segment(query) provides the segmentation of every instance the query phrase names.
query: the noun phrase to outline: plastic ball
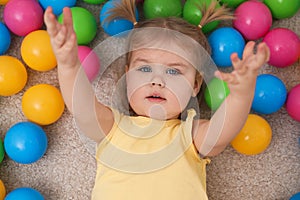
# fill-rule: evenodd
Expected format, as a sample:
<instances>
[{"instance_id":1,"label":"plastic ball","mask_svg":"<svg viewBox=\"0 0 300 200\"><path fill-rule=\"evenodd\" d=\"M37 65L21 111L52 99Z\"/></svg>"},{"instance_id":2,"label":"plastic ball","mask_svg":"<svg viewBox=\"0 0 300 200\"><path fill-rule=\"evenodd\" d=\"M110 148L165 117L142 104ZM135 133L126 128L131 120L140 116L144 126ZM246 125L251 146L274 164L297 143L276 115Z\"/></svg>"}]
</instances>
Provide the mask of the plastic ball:
<instances>
[{"instance_id":1,"label":"plastic ball","mask_svg":"<svg viewBox=\"0 0 300 200\"><path fill-rule=\"evenodd\" d=\"M270 11L266 5L261 2L257 1L247 1L238 6L235 11L234 14L237 18L233 20L233 27L235 28L243 35L246 40L256 40L266 35L270 29L272 25L272 16Z\"/></svg>"},{"instance_id":2,"label":"plastic ball","mask_svg":"<svg viewBox=\"0 0 300 200\"><path fill-rule=\"evenodd\" d=\"M200 5L198 0L187 0L184 5L183 10L183 18L190 23L196 26L198 26L202 18L202 13L200 9L199 10L199 5L201 8L201 2ZM219 24L221 22L217 20L209 23L204 26L203 26L202 30L205 34L206 33L213 31ZM204 2L206 5L207 8L211 3L211 0L205 0ZM217 7L220 7L220 5L221 4L217 3Z\"/></svg>"},{"instance_id":3,"label":"plastic ball","mask_svg":"<svg viewBox=\"0 0 300 200\"><path fill-rule=\"evenodd\" d=\"M213 110L213 111L218 109L218 108L222 103L228 95L230 92L229 87L228 89L227 83L217 78L213 78L207 85L207 86L205 89L204 95L205 101L209 108Z\"/></svg>"},{"instance_id":4,"label":"plastic ball","mask_svg":"<svg viewBox=\"0 0 300 200\"><path fill-rule=\"evenodd\" d=\"M90 48L86 46L78 46L78 53L79 59L82 65L89 80L92 82L96 77L97 76L100 69L100 63L99 58L95 52Z\"/></svg>"},{"instance_id":5,"label":"plastic ball","mask_svg":"<svg viewBox=\"0 0 300 200\"><path fill-rule=\"evenodd\" d=\"M265 42L268 46L270 50L270 58L268 63L273 66L282 68L287 67L295 63L298 59L300 55L300 40L297 34L290 30L291 29L283 28L276 28L272 30L264 37L263 42Z\"/></svg>"},{"instance_id":6,"label":"plastic ball","mask_svg":"<svg viewBox=\"0 0 300 200\"><path fill-rule=\"evenodd\" d=\"M11 159L18 163L25 164L30 164L35 162L39 160L45 153L47 149L47 138L46 134L43 129L39 126L31 122L20 122L13 125L7 132L4 139L4 147L7 154Z\"/></svg>"},{"instance_id":7,"label":"plastic ball","mask_svg":"<svg viewBox=\"0 0 300 200\"><path fill-rule=\"evenodd\" d=\"M9 49L11 42L11 37L8 29L1 21L0 23L0 55L2 55Z\"/></svg>"},{"instance_id":8,"label":"plastic ball","mask_svg":"<svg viewBox=\"0 0 300 200\"><path fill-rule=\"evenodd\" d=\"M17 93L23 89L27 82L27 72L25 66L17 58L10 56L0 56L0 95L3 96L9 96L13 95Z\"/></svg>"},{"instance_id":9,"label":"plastic ball","mask_svg":"<svg viewBox=\"0 0 300 200\"><path fill-rule=\"evenodd\" d=\"M300 84L299 84L295 86L289 91L287 98L286 105L286 107L287 111L290 116L297 121L299 121L300 123Z\"/></svg>"},{"instance_id":10,"label":"plastic ball","mask_svg":"<svg viewBox=\"0 0 300 200\"><path fill-rule=\"evenodd\" d=\"M288 200L300 200L300 192L299 192L295 194Z\"/></svg>"},{"instance_id":11,"label":"plastic ball","mask_svg":"<svg viewBox=\"0 0 300 200\"><path fill-rule=\"evenodd\" d=\"M230 57L232 53L237 53L240 58L242 57L243 52L245 45L245 41L241 34L236 30L234 28L228 27L223 27L217 29L210 34L208 38L208 41L211 47L212 51L212 58L215 63L218 67L228 67L232 66L231 60Z\"/></svg>"},{"instance_id":12,"label":"plastic ball","mask_svg":"<svg viewBox=\"0 0 300 200\"><path fill-rule=\"evenodd\" d=\"M64 1L60 0L39 0L39 2L44 9L45 9L50 6L52 7L53 11L54 14L58 16L59 15L63 12L63 8L66 7L71 7L75 6L76 2L76 0L62 0Z\"/></svg>"},{"instance_id":13,"label":"plastic ball","mask_svg":"<svg viewBox=\"0 0 300 200\"><path fill-rule=\"evenodd\" d=\"M19 36L24 36L33 31L37 30L41 28L43 24L43 10L39 3L37 1L33 0L10 0L5 6L3 13L3 18L5 23L10 31Z\"/></svg>"},{"instance_id":14,"label":"plastic ball","mask_svg":"<svg viewBox=\"0 0 300 200\"><path fill-rule=\"evenodd\" d=\"M163 17L170 17L172 16L177 17L181 17L182 15L182 10L183 8L181 0L145 0L143 6L144 15L146 19L158 18Z\"/></svg>"},{"instance_id":15,"label":"plastic ball","mask_svg":"<svg viewBox=\"0 0 300 200\"><path fill-rule=\"evenodd\" d=\"M267 5L271 12L273 17L277 19L280 19L289 18L293 16L297 13L300 8L300 1L298 0L266 0L262 1Z\"/></svg>"},{"instance_id":16,"label":"plastic ball","mask_svg":"<svg viewBox=\"0 0 300 200\"><path fill-rule=\"evenodd\" d=\"M269 74L262 74L257 77L257 79L254 97L252 104L252 110L258 113L263 114L270 114L278 111L284 104L286 100L287 95L287 91L284 83L277 77L273 75Z\"/></svg>"},{"instance_id":17,"label":"plastic ball","mask_svg":"<svg viewBox=\"0 0 300 200\"><path fill-rule=\"evenodd\" d=\"M237 151L242 154L249 155L254 155L259 154L266 150L268 147L271 141L272 135L272 131L270 126L268 122L263 118L258 115L253 114L249 114L245 124L242 129L238 134L233 140L231 143L232 147Z\"/></svg>"},{"instance_id":18,"label":"plastic ball","mask_svg":"<svg viewBox=\"0 0 300 200\"><path fill-rule=\"evenodd\" d=\"M6 200L15 200L19 199L26 200L44 200L44 198L40 192L32 188L26 187L23 187L15 189L9 193L8 194L5 199Z\"/></svg>"},{"instance_id":19,"label":"plastic ball","mask_svg":"<svg viewBox=\"0 0 300 200\"><path fill-rule=\"evenodd\" d=\"M10 0L0 0L0 5L4 5L8 3L7 2ZM0 197L0 199L1 199L1 198Z\"/></svg>"},{"instance_id":20,"label":"plastic ball","mask_svg":"<svg viewBox=\"0 0 300 200\"><path fill-rule=\"evenodd\" d=\"M51 85L45 84L40 84L33 86L27 90L24 94L22 98L22 110L25 116L31 121L41 125L48 125L53 123L57 121L61 116L64 110L64 103L63 98L59 90L55 87Z\"/></svg>"},{"instance_id":21,"label":"plastic ball","mask_svg":"<svg viewBox=\"0 0 300 200\"><path fill-rule=\"evenodd\" d=\"M221 0L219 1L227 7L236 8L237 7L242 3L246 1L247 0Z\"/></svg>"},{"instance_id":22,"label":"plastic ball","mask_svg":"<svg viewBox=\"0 0 300 200\"><path fill-rule=\"evenodd\" d=\"M90 43L95 37L97 32L97 25L96 20L94 16L91 12L84 8L80 7L72 7L71 9L73 20L73 25L77 38L77 43L80 45L86 45ZM62 14L58 17L58 20L61 24L63 21L63 14Z\"/></svg>"},{"instance_id":23,"label":"plastic ball","mask_svg":"<svg viewBox=\"0 0 300 200\"><path fill-rule=\"evenodd\" d=\"M6 190L4 184L0 178L0 200L4 200L4 199L6 195Z\"/></svg>"},{"instance_id":24,"label":"plastic ball","mask_svg":"<svg viewBox=\"0 0 300 200\"><path fill-rule=\"evenodd\" d=\"M48 31L42 30L38 30L32 32L25 36L22 42L21 47L21 54L22 58L27 65L31 68L38 71L47 71L52 69L56 67L57 65L57 61L50 42L50 37L47 32Z\"/></svg>"},{"instance_id":25,"label":"plastic ball","mask_svg":"<svg viewBox=\"0 0 300 200\"><path fill-rule=\"evenodd\" d=\"M107 0L84 0L84 2L91 4L100 4L105 2Z\"/></svg>"},{"instance_id":26,"label":"plastic ball","mask_svg":"<svg viewBox=\"0 0 300 200\"><path fill-rule=\"evenodd\" d=\"M105 3L101 10L100 15L100 19L101 25L105 33L111 36L117 35L123 32L133 29L134 26L132 22L126 19L122 19L118 18L112 20L108 22L106 19L106 18L110 15L106 13L113 8L114 8L114 3L119 0L113 0ZM136 8L136 19L138 22L138 12Z\"/></svg>"},{"instance_id":27,"label":"plastic ball","mask_svg":"<svg viewBox=\"0 0 300 200\"><path fill-rule=\"evenodd\" d=\"M0 163L3 161L5 153L2 139L0 137ZM0 199L1 200L1 197Z\"/></svg>"}]
</instances>

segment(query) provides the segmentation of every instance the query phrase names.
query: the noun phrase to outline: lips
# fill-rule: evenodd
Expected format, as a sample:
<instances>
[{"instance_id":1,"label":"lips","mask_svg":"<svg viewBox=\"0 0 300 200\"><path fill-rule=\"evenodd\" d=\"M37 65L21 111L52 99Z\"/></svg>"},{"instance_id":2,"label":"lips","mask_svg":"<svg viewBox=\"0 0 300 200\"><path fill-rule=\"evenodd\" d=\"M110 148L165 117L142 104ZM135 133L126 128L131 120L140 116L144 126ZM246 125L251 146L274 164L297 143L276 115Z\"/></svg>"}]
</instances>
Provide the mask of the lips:
<instances>
[{"instance_id":1,"label":"lips","mask_svg":"<svg viewBox=\"0 0 300 200\"><path fill-rule=\"evenodd\" d=\"M158 94L153 94L151 95L146 97L146 98L148 101L156 103L160 103L166 101L166 99L160 95Z\"/></svg>"}]
</instances>

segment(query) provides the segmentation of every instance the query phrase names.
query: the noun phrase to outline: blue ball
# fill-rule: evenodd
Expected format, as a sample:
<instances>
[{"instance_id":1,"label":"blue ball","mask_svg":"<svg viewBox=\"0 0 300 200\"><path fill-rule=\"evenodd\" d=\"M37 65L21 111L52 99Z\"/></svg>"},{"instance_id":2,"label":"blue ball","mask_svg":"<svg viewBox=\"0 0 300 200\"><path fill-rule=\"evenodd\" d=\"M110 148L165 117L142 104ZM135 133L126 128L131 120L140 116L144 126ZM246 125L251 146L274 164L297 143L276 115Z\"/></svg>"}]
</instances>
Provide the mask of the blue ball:
<instances>
[{"instance_id":1,"label":"blue ball","mask_svg":"<svg viewBox=\"0 0 300 200\"><path fill-rule=\"evenodd\" d=\"M10 33L7 27L1 22L0 23L0 55L2 55L9 49L11 42L11 38Z\"/></svg>"},{"instance_id":2,"label":"blue ball","mask_svg":"<svg viewBox=\"0 0 300 200\"><path fill-rule=\"evenodd\" d=\"M217 29L210 34L208 38L208 41L211 47L212 51L212 58L216 65L219 67L223 68L232 66L232 63L230 57L232 53L237 53L240 59L242 56L245 45L245 41L241 34L235 29L230 27L223 27Z\"/></svg>"},{"instance_id":3,"label":"blue ball","mask_svg":"<svg viewBox=\"0 0 300 200\"><path fill-rule=\"evenodd\" d=\"M5 200L17 200L21 199L24 200L44 200L44 198L39 191L36 190L32 188L26 187L22 187L14 190L7 194L7 197L6 195Z\"/></svg>"},{"instance_id":4,"label":"blue ball","mask_svg":"<svg viewBox=\"0 0 300 200\"><path fill-rule=\"evenodd\" d=\"M53 10L53 13L58 16L59 15L63 12L63 8L66 7L74 7L76 3L76 0L39 0L40 5L42 6L44 10L48 7L51 6Z\"/></svg>"},{"instance_id":5,"label":"blue ball","mask_svg":"<svg viewBox=\"0 0 300 200\"><path fill-rule=\"evenodd\" d=\"M123 35L119 33L121 33L130 30L134 28L134 26L132 22L126 19L117 18L112 20L109 22L104 22L107 17L110 15L106 13L111 9L114 8L114 2L120 0L112 0L107 2L103 5L103 6L100 13L100 19L101 25L104 30L104 32L111 36L117 35L118 34ZM138 12L136 8L136 18L138 22Z\"/></svg>"},{"instance_id":6,"label":"blue ball","mask_svg":"<svg viewBox=\"0 0 300 200\"><path fill-rule=\"evenodd\" d=\"M286 100L287 96L287 90L284 83L277 77L273 75L269 74L262 74L257 77L257 79L254 97L252 104L252 110L258 113L263 114L270 114L275 112L279 110L284 104Z\"/></svg>"},{"instance_id":7,"label":"blue ball","mask_svg":"<svg viewBox=\"0 0 300 200\"><path fill-rule=\"evenodd\" d=\"M39 126L31 122L19 122L12 126L7 132L4 139L4 146L6 153L10 158L16 162L23 164L29 164L35 162L41 158L45 154L47 147L47 138L46 134L43 129Z\"/></svg>"},{"instance_id":8,"label":"blue ball","mask_svg":"<svg viewBox=\"0 0 300 200\"><path fill-rule=\"evenodd\" d=\"M288 200L300 200L300 192L299 192L295 194Z\"/></svg>"}]
</instances>

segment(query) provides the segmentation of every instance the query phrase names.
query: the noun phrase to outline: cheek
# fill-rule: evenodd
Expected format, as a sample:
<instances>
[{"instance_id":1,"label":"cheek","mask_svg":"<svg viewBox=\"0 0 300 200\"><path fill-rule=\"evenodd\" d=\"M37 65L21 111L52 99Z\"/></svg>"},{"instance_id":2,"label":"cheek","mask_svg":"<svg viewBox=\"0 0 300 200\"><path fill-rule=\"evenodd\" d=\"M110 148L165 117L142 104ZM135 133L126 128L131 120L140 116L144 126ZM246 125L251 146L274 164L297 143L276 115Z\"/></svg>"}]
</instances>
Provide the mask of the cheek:
<instances>
[{"instance_id":1,"label":"cheek","mask_svg":"<svg viewBox=\"0 0 300 200\"><path fill-rule=\"evenodd\" d=\"M141 76L141 74L134 71L129 71L126 75L127 94L129 100L131 99L131 95L132 97L136 92L136 91L140 89L144 86L149 83L149 78L145 75Z\"/></svg>"}]
</instances>

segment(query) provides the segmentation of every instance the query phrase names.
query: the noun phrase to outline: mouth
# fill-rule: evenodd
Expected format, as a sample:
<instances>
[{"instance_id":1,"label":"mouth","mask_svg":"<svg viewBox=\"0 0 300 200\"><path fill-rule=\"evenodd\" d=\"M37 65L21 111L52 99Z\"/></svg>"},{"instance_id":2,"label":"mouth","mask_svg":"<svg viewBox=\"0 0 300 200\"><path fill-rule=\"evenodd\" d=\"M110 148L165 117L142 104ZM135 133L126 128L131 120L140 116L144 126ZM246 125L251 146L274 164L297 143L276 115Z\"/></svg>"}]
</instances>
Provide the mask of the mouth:
<instances>
[{"instance_id":1,"label":"mouth","mask_svg":"<svg viewBox=\"0 0 300 200\"><path fill-rule=\"evenodd\" d=\"M151 102L156 103L160 103L166 101L166 99L158 95L149 95L151 96L147 96L146 99Z\"/></svg>"}]
</instances>

